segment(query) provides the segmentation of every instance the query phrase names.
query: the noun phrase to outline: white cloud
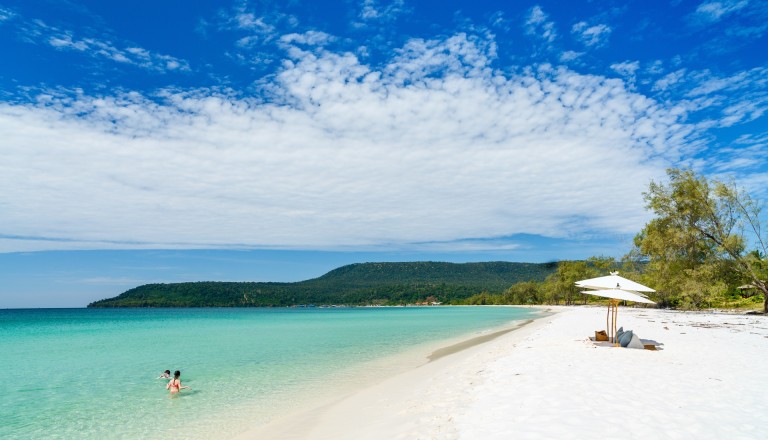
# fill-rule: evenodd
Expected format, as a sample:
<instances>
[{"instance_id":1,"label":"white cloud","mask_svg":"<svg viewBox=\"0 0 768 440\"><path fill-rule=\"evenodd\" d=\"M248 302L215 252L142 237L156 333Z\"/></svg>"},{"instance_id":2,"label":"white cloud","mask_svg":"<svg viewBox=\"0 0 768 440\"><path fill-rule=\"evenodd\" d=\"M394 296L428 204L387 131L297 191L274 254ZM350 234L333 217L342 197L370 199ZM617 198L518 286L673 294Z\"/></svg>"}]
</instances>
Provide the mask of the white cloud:
<instances>
[{"instance_id":1,"label":"white cloud","mask_svg":"<svg viewBox=\"0 0 768 440\"><path fill-rule=\"evenodd\" d=\"M742 0L726 0L724 1L706 1L698 6L696 10L686 17L689 24L698 31L708 27L712 27L711 31L701 35L706 36L702 41L701 51L721 54L732 53L758 41L768 32L768 3L763 0L754 1ZM759 53L761 49L754 49Z\"/></svg>"},{"instance_id":2,"label":"white cloud","mask_svg":"<svg viewBox=\"0 0 768 440\"><path fill-rule=\"evenodd\" d=\"M694 96L701 95L707 95L718 92L728 92L759 89L757 90L768 91L768 67L757 67L752 69L743 71L739 71L730 76L725 77L715 75L707 70L693 73L691 78L694 86L689 93Z\"/></svg>"},{"instance_id":3,"label":"white cloud","mask_svg":"<svg viewBox=\"0 0 768 440\"><path fill-rule=\"evenodd\" d=\"M619 63L615 63L610 66L610 68L621 75L626 76L634 76L638 69L639 69L640 65L638 61L626 61Z\"/></svg>"},{"instance_id":4,"label":"white cloud","mask_svg":"<svg viewBox=\"0 0 768 440\"><path fill-rule=\"evenodd\" d=\"M172 56L154 53L142 48L132 46L121 48L110 41L87 37L79 38L74 36L72 32L63 30L50 26L39 20L33 20L25 26L25 38L32 43L41 42L59 50L68 50L80 52L92 57L109 59L116 62L128 64L144 69L160 72L164 72L176 70L185 71L190 70L188 62Z\"/></svg>"},{"instance_id":5,"label":"white cloud","mask_svg":"<svg viewBox=\"0 0 768 440\"><path fill-rule=\"evenodd\" d=\"M551 43L556 39L557 35L554 22L547 19L550 17L545 13L541 7L537 5L530 9L525 24L526 33L540 38L546 42Z\"/></svg>"},{"instance_id":6,"label":"white cloud","mask_svg":"<svg viewBox=\"0 0 768 440\"><path fill-rule=\"evenodd\" d=\"M744 188L755 200L764 200L768 195L768 170L765 165L768 154L768 134L763 133L758 135L749 134L741 135L729 145L719 149L716 157L710 158L707 164L713 177L723 181L730 181L735 175L738 179L738 185Z\"/></svg>"},{"instance_id":7,"label":"white cloud","mask_svg":"<svg viewBox=\"0 0 768 440\"><path fill-rule=\"evenodd\" d=\"M566 51L561 54L560 59L561 62L568 62L573 61L579 58L585 54L583 52L567 51Z\"/></svg>"},{"instance_id":8,"label":"white cloud","mask_svg":"<svg viewBox=\"0 0 768 440\"><path fill-rule=\"evenodd\" d=\"M695 20L706 23L712 23L717 22L729 15L744 8L749 4L749 0L726 0L722 1L706 1L698 6L694 14Z\"/></svg>"},{"instance_id":9,"label":"white cloud","mask_svg":"<svg viewBox=\"0 0 768 440\"><path fill-rule=\"evenodd\" d=\"M9 20L15 16L16 14L12 11L11 10L0 7L0 23Z\"/></svg>"},{"instance_id":10,"label":"white cloud","mask_svg":"<svg viewBox=\"0 0 768 440\"><path fill-rule=\"evenodd\" d=\"M653 88L659 97L675 101L695 124L698 130L703 133L712 130L735 127L741 124L755 123L768 115L768 67L757 67L751 69L733 72L728 75L717 74L709 70L699 70L681 69L669 73L655 82ZM700 156L697 160L697 168L707 171L714 177L729 179L733 176L738 176L739 184L748 188L753 196L764 199L768 193L763 182L768 182L768 169L765 165L766 149L765 137L758 123L749 129L750 135L742 135L734 142L718 142L718 138L710 137L709 154Z\"/></svg>"},{"instance_id":11,"label":"white cloud","mask_svg":"<svg viewBox=\"0 0 768 440\"><path fill-rule=\"evenodd\" d=\"M647 219L641 196L650 179L663 179L664 169L685 154L692 128L680 123L681 115L639 94L628 91L622 81L545 66L514 75L491 70L493 43L459 34L444 40L410 40L386 66L377 70L360 62L352 53L295 50L268 90L278 101L266 102L224 90L165 91L156 97L132 93L114 96L42 95L35 104L0 104L0 156L0 224L4 225L0 250L119 247L273 247L328 248L380 246L508 236L517 233L566 236L598 230L623 234L635 234Z\"/></svg>"},{"instance_id":12,"label":"white cloud","mask_svg":"<svg viewBox=\"0 0 768 440\"><path fill-rule=\"evenodd\" d=\"M314 45L323 45L335 41L335 37L326 33L317 31L308 31L302 34L294 33L288 34L280 37L280 41L285 44L299 44L316 46Z\"/></svg>"},{"instance_id":13,"label":"white cloud","mask_svg":"<svg viewBox=\"0 0 768 440\"><path fill-rule=\"evenodd\" d=\"M658 76L664 73L664 63L660 60L656 60L647 64L644 71L647 75L654 76Z\"/></svg>"},{"instance_id":14,"label":"white cloud","mask_svg":"<svg viewBox=\"0 0 768 440\"><path fill-rule=\"evenodd\" d=\"M721 120L721 125L724 127L728 127L740 123L753 121L765 115L768 108L768 97L762 97L760 101L752 102L742 101L726 107L723 111L724 116Z\"/></svg>"},{"instance_id":15,"label":"white cloud","mask_svg":"<svg viewBox=\"0 0 768 440\"><path fill-rule=\"evenodd\" d=\"M713 126L728 127L738 124L753 121L768 113L768 67L759 67L748 70L739 71L729 76L718 76L708 70L688 72L684 80L676 84L683 88L682 92L692 100L705 101L709 104L706 109L715 113L712 119Z\"/></svg>"},{"instance_id":16,"label":"white cloud","mask_svg":"<svg viewBox=\"0 0 768 440\"><path fill-rule=\"evenodd\" d=\"M239 28L243 29L256 30L260 33L273 33L275 29L272 25L266 23L263 17L256 17L255 14L248 12L240 12L233 17L234 21Z\"/></svg>"},{"instance_id":17,"label":"white cloud","mask_svg":"<svg viewBox=\"0 0 768 440\"><path fill-rule=\"evenodd\" d=\"M261 67L279 62L274 53L275 44L280 44L281 38L287 38L291 37L309 39L312 32L298 32L299 19L294 15L280 11L282 3L277 2L250 3L245 0L240 0L232 8L220 10L214 25L219 31L232 32L236 48L234 52L227 52L227 56L239 64ZM314 32L318 35L328 35L321 32ZM302 44L317 44L307 41Z\"/></svg>"},{"instance_id":18,"label":"white cloud","mask_svg":"<svg viewBox=\"0 0 768 440\"><path fill-rule=\"evenodd\" d=\"M592 26L583 21L573 25L572 32L576 37L580 41L586 46L591 47L599 47L605 45L612 31L610 27L604 24L600 24Z\"/></svg>"},{"instance_id":19,"label":"white cloud","mask_svg":"<svg viewBox=\"0 0 768 440\"><path fill-rule=\"evenodd\" d=\"M683 79L686 73L686 69L678 69L677 71L669 73L658 80L654 83L653 90L656 91L664 91L677 84Z\"/></svg>"},{"instance_id":20,"label":"white cloud","mask_svg":"<svg viewBox=\"0 0 768 440\"><path fill-rule=\"evenodd\" d=\"M496 47L494 42L477 38L469 37L464 33L442 40L435 40L413 39L407 42L403 48L397 51L392 63L382 71L398 83L422 81L439 73L466 76L480 76L488 72L490 64L496 53Z\"/></svg>"},{"instance_id":21,"label":"white cloud","mask_svg":"<svg viewBox=\"0 0 768 440\"><path fill-rule=\"evenodd\" d=\"M490 15L488 22L490 26L496 29L503 30L501 31L507 32L511 30L511 20L507 19L502 11L497 11Z\"/></svg>"},{"instance_id":22,"label":"white cloud","mask_svg":"<svg viewBox=\"0 0 768 440\"><path fill-rule=\"evenodd\" d=\"M408 11L403 0L394 0L390 2L381 2L377 0L362 0L359 18L365 21L370 21L374 20L379 21L391 21Z\"/></svg>"}]
</instances>

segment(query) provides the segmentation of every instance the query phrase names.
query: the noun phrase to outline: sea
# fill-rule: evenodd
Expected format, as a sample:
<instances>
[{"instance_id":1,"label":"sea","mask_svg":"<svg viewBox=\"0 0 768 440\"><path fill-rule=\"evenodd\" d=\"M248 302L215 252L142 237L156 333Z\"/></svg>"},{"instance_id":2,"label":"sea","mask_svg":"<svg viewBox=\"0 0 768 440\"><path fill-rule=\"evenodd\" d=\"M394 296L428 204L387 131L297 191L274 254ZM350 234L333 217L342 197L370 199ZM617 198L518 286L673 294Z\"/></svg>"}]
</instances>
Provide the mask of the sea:
<instances>
[{"instance_id":1,"label":"sea","mask_svg":"<svg viewBox=\"0 0 768 440\"><path fill-rule=\"evenodd\" d=\"M330 401L374 381L426 363L431 351L474 336L481 336L541 315L541 310L515 307L441 306L433 307L119 309L0 309L0 439L227 439L316 402ZM158 378L165 369L181 371L182 384L191 387L172 399L165 387L168 380Z\"/></svg>"}]
</instances>

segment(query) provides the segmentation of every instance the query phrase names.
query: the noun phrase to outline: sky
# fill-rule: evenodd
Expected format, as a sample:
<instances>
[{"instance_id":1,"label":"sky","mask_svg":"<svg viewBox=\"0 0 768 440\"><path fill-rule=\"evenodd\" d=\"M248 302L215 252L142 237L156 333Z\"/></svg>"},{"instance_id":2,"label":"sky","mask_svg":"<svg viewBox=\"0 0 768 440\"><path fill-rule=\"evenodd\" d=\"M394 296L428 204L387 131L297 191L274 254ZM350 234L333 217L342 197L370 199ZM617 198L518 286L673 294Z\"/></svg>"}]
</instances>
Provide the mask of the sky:
<instances>
[{"instance_id":1,"label":"sky","mask_svg":"<svg viewBox=\"0 0 768 440\"><path fill-rule=\"evenodd\" d=\"M621 257L631 249L633 238L651 218L642 197L651 181L665 182L668 167L691 169L710 178L735 181L756 199L768 199L768 0L444 1L372 0L321 1L182 0L0 0L0 307L80 307L144 283L210 280L235 281L297 281L316 277L340 265L368 261L509 261L542 262L603 256Z\"/></svg>"}]
</instances>

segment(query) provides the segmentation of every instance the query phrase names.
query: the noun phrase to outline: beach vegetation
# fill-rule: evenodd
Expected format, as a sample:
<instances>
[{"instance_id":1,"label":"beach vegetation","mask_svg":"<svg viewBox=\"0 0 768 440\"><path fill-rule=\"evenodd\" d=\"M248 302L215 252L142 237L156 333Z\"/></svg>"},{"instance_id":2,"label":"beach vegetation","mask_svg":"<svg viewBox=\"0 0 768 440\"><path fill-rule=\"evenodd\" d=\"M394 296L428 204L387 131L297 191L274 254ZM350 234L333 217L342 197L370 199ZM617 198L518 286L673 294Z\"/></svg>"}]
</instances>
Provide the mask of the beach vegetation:
<instances>
[{"instance_id":1,"label":"beach vegetation","mask_svg":"<svg viewBox=\"0 0 768 440\"><path fill-rule=\"evenodd\" d=\"M541 284L534 281L526 281L524 282L516 283L504 292L501 299L503 304L511 304L530 305L541 304L544 299Z\"/></svg>"},{"instance_id":2,"label":"beach vegetation","mask_svg":"<svg viewBox=\"0 0 768 440\"><path fill-rule=\"evenodd\" d=\"M623 264L610 257L594 256L582 261L562 261L558 262L555 270L542 281L521 281L511 286L501 294L492 294L488 292L481 292L466 299L462 304L477 305L552 305L603 304L603 300L581 293L581 289L576 287L575 282L584 279L601 276L611 271L626 267L631 270L632 266Z\"/></svg>"},{"instance_id":3,"label":"beach vegetation","mask_svg":"<svg viewBox=\"0 0 768 440\"><path fill-rule=\"evenodd\" d=\"M764 312L768 312L768 243L763 234L761 219L761 203L731 182L723 182L698 175L689 170L671 169L667 172L669 183L652 182L644 196L648 208L655 216L634 239L634 247L629 259L642 260L647 266L643 276L652 280L658 292L657 296L662 305L690 308L711 307L726 303L738 285L746 284L762 295Z\"/></svg>"}]
</instances>

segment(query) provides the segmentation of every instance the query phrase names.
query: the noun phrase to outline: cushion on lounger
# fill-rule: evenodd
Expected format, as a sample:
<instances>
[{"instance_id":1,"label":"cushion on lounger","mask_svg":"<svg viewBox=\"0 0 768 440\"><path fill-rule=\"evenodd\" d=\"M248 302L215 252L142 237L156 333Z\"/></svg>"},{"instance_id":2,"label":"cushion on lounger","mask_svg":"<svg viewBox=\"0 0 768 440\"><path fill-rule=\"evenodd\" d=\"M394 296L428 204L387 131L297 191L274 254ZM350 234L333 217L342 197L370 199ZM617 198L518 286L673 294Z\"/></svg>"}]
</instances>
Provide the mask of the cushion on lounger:
<instances>
[{"instance_id":1,"label":"cushion on lounger","mask_svg":"<svg viewBox=\"0 0 768 440\"><path fill-rule=\"evenodd\" d=\"M633 334L632 330L627 330L629 331L624 332L619 340L618 340L621 347L625 347L628 345L632 338Z\"/></svg>"},{"instance_id":2,"label":"cushion on lounger","mask_svg":"<svg viewBox=\"0 0 768 440\"><path fill-rule=\"evenodd\" d=\"M644 349L644 346L642 342L639 337L635 334L634 333L630 341L627 345L626 348Z\"/></svg>"},{"instance_id":3,"label":"cushion on lounger","mask_svg":"<svg viewBox=\"0 0 768 440\"><path fill-rule=\"evenodd\" d=\"M615 335L617 340L620 339L624 332L623 327L620 327L617 331Z\"/></svg>"}]
</instances>

